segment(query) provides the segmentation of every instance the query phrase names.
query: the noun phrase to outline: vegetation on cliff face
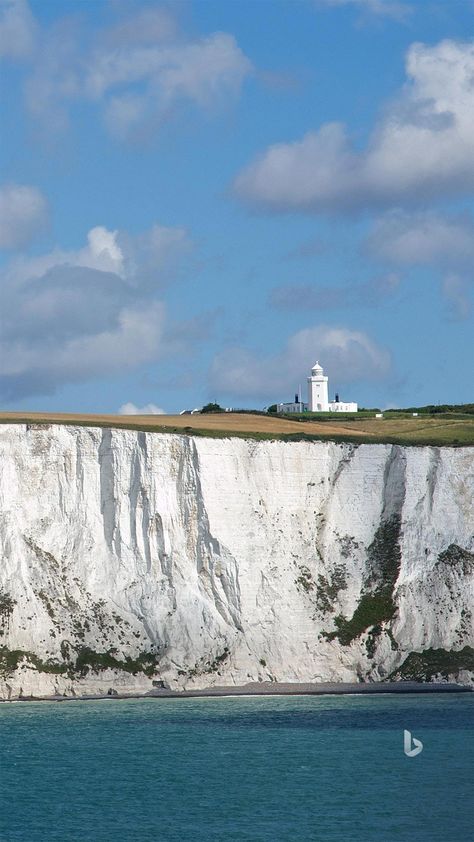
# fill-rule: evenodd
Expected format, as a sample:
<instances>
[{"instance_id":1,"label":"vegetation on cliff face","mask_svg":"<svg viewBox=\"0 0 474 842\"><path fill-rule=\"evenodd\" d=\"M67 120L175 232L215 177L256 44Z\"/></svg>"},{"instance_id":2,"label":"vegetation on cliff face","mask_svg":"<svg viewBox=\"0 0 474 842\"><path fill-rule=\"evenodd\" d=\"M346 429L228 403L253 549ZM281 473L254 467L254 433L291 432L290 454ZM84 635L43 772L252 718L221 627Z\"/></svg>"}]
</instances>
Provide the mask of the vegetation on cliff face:
<instances>
[{"instance_id":1,"label":"vegetation on cliff face","mask_svg":"<svg viewBox=\"0 0 474 842\"><path fill-rule=\"evenodd\" d=\"M39 672L61 674L67 671L66 665L51 660L44 661L34 654L23 650L11 650L4 646L0 646L0 674L3 678L7 678L17 670L23 663Z\"/></svg>"},{"instance_id":2,"label":"vegetation on cliff face","mask_svg":"<svg viewBox=\"0 0 474 842\"><path fill-rule=\"evenodd\" d=\"M190 678L219 671L219 669L225 661L229 658L230 654L229 647L225 646L222 652L206 660L202 661L189 670L184 670L182 669L178 671L178 675L186 675Z\"/></svg>"},{"instance_id":3,"label":"vegetation on cliff face","mask_svg":"<svg viewBox=\"0 0 474 842\"><path fill-rule=\"evenodd\" d=\"M336 630L326 635L329 640L337 638L343 646L347 646L369 629L372 628L372 639L368 646L373 653L374 643L373 638L382 632L384 624L392 620L396 612L396 605L393 598L394 587L400 570L401 553L399 543L401 520L398 515L394 515L382 523L375 534L374 539L368 549L367 560L368 575L364 584L364 592L354 613L350 619L338 615L335 619Z\"/></svg>"},{"instance_id":4,"label":"vegetation on cliff face","mask_svg":"<svg viewBox=\"0 0 474 842\"><path fill-rule=\"evenodd\" d=\"M10 594L0 588L0 636L4 634L13 611L17 601L13 599Z\"/></svg>"},{"instance_id":5,"label":"vegetation on cliff face","mask_svg":"<svg viewBox=\"0 0 474 842\"><path fill-rule=\"evenodd\" d=\"M317 590L316 605L319 610L326 613L331 611L334 603L340 591L346 589L347 585L347 575L345 565L337 565L332 573L326 577L320 573L317 582Z\"/></svg>"},{"instance_id":6,"label":"vegetation on cliff face","mask_svg":"<svg viewBox=\"0 0 474 842\"><path fill-rule=\"evenodd\" d=\"M313 578L310 569L305 565L300 565L298 569L299 569L299 575L295 581L298 588L302 588L304 591L309 592L313 590L315 586Z\"/></svg>"},{"instance_id":7,"label":"vegetation on cliff face","mask_svg":"<svg viewBox=\"0 0 474 842\"><path fill-rule=\"evenodd\" d=\"M84 646L74 648L66 641L62 641L60 649L64 661L56 661L52 659L44 661L33 653L22 650L11 650L4 646L0 647L0 676L6 679L22 666L37 670L38 672L62 675L71 678L83 678L90 673L98 674L106 670L122 671L135 675L142 673L151 679L158 671L159 655L149 652L142 652L135 658L127 657L120 659L116 657L116 650L112 648L104 652L98 652L88 647ZM216 672L231 653L226 645L223 651L212 658L188 671L180 671L181 674L186 674L190 677L208 673Z\"/></svg>"},{"instance_id":8,"label":"vegetation on cliff face","mask_svg":"<svg viewBox=\"0 0 474 842\"><path fill-rule=\"evenodd\" d=\"M97 673L108 669L117 670L121 670L135 675L140 672L144 673L146 676L151 677L155 674L157 666L157 656L149 652L140 653L136 658L127 657L123 660L116 658L112 650L105 652L97 652L87 647L81 647L77 653L77 657L74 664L67 670L75 675L85 676L90 671Z\"/></svg>"},{"instance_id":9,"label":"vegetation on cliff face","mask_svg":"<svg viewBox=\"0 0 474 842\"><path fill-rule=\"evenodd\" d=\"M108 669L123 671L135 675L141 672L151 678L157 670L158 657L152 653L148 652L140 653L135 659L127 657L123 660L116 658L113 649L106 652L97 652L87 647L79 647L75 653L75 657L69 660L59 661L50 660L44 661L33 653L22 650L11 650L4 646L0 648L0 675L6 678L23 665L41 672L66 675L71 678L83 677L90 672L99 673ZM69 647L61 646L62 655L68 655L70 651Z\"/></svg>"},{"instance_id":10,"label":"vegetation on cliff face","mask_svg":"<svg viewBox=\"0 0 474 842\"><path fill-rule=\"evenodd\" d=\"M458 568L465 575L473 571L474 569L474 553L453 543L446 550L439 554L438 558L438 562L449 565L454 568Z\"/></svg>"},{"instance_id":11,"label":"vegetation on cliff face","mask_svg":"<svg viewBox=\"0 0 474 842\"><path fill-rule=\"evenodd\" d=\"M439 649L430 649L420 652L411 652L406 658L400 667L389 676L388 680L411 680L428 682L440 676L447 680L449 676L457 676L461 670L474 671L474 648L467 646L458 651Z\"/></svg>"}]
</instances>

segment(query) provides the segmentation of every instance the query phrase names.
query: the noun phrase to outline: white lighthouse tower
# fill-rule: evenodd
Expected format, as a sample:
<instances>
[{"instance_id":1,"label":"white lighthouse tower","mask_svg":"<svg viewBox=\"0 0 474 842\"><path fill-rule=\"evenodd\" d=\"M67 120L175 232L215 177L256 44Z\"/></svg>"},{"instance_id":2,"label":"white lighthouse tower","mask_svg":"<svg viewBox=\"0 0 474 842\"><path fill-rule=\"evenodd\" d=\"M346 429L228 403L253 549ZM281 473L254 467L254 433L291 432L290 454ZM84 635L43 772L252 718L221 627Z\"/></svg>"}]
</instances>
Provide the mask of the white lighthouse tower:
<instances>
[{"instance_id":1,"label":"white lighthouse tower","mask_svg":"<svg viewBox=\"0 0 474 842\"><path fill-rule=\"evenodd\" d=\"M300 414L309 410L309 412L334 412L355 413L359 410L356 402L344 402L339 399L339 395L337 392L334 400L328 401L328 377L324 376L324 372L322 367L317 360L311 371L311 376L307 378L308 386L308 403L306 404L301 401L301 388L295 396L295 401L287 403L280 403L276 405L276 412L285 414L294 413Z\"/></svg>"},{"instance_id":2,"label":"white lighthouse tower","mask_svg":"<svg viewBox=\"0 0 474 842\"><path fill-rule=\"evenodd\" d=\"M308 384L308 408L310 412L325 412L329 411L328 391L328 377L324 376L323 369L317 360L311 371L311 376L307 378Z\"/></svg>"}]
</instances>

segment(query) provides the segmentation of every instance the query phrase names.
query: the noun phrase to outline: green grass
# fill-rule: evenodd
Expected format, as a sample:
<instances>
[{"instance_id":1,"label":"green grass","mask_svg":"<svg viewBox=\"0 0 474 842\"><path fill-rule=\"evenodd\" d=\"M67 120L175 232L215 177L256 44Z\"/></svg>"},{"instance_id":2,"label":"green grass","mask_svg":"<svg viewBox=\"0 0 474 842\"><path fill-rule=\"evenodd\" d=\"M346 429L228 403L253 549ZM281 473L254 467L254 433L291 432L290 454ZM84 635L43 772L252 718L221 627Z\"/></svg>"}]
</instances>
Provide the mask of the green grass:
<instances>
[{"instance_id":1,"label":"green grass","mask_svg":"<svg viewBox=\"0 0 474 842\"><path fill-rule=\"evenodd\" d=\"M91 428L132 430L160 434L170 434L218 439L239 438L256 441L305 442L329 441L337 443L374 444L395 444L403 446L440 446L459 447L474 446L474 416L469 414L443 413L414 418L387 412L383 420L366 417L360 412L356 416L334 417L335 413L306 415L301 424L301 429L293 432L259 431L231 429L230 424L231 414L225 413L221 416L224 420L221 428L210 428L195 426L160 425L127 419L122 422L116 418L106 419L83 418L79 415L70 419L56 419L52 417L38 419L26 414L12 418L0 415L0 424L27 424L39 427L55 424ZM326 432L322 429L317 432L305 431L305 421L319 421L324 429L325 423L331 422L333 429ZM351 427L350 432L334 432L334 426ZM297 422L297 417L291 417L290 421ZM236 428L240 424L236 418ZM270 419L276 416L265 416Z\"/></svg>"},{"instance_id":2,"label":"green grass","mask_svg":"<svg viewBox=\"0 0 474 842\"><path fill-rule=\"evenodd\" d=\"M254 434L263 439L271 439L283 441L333 441L337 443L374 444L391 444L403 446L436 446L465 447L474 445L474 419L468 418L455 421L451 419L445 420L437 418L435 422L426 427L421 418L418 428L393 430L393 424L387 428L386 434L378 427L377 431L369 436L364 432L357 430L357 424L360 419L351 419L354 423L354 430L349 434L328 433L308 434L303 431L299 433L286 433L269 435L265 434ZM211 435L217 438L215 430ZM195 434L204 434L202 430ZM247 434L243 437L255 437ZM367 426L365 430L371 430Z\"/></svg>"}]
</instances>

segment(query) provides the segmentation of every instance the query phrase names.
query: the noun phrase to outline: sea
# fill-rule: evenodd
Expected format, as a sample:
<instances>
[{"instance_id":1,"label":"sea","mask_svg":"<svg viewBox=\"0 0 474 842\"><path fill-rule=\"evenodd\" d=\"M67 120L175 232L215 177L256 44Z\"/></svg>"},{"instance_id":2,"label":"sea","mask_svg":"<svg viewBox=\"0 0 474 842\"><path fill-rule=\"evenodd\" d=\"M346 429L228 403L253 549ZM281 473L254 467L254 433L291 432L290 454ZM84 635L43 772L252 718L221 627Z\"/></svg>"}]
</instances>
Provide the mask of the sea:
<instances>
[{"instance_id":1,"label":"sea","mask_svg":"<svg viewBox=\"0 0 474 842\"><path fill-rule=\"evenodd\" d=\"M214 842L442 842L474 840L474 693L422 695L197 698L5 703L0 705L0 841L6 842Z\"/></svg>"}]
</instances>

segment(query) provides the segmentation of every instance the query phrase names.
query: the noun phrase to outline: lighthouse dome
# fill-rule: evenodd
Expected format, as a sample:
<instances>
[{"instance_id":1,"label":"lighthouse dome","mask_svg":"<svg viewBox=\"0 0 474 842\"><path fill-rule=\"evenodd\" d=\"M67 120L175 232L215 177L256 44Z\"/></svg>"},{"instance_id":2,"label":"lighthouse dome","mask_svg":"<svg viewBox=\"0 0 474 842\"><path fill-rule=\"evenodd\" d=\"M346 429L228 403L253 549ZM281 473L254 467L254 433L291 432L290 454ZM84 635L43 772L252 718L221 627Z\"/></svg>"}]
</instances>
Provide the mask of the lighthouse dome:
<instances>
[{"instance_id":1,"label":"lighthouse dome","mask_svg":"<svg viewBox=\"0 0 474 842\"><path fill-rule=\"evenodd\" d=\"M321 365L320 365L318 360L312 368L312 372L313 376L316 375L322 375L323 373L323 369Z\"/></svg>"}]
</instances>

